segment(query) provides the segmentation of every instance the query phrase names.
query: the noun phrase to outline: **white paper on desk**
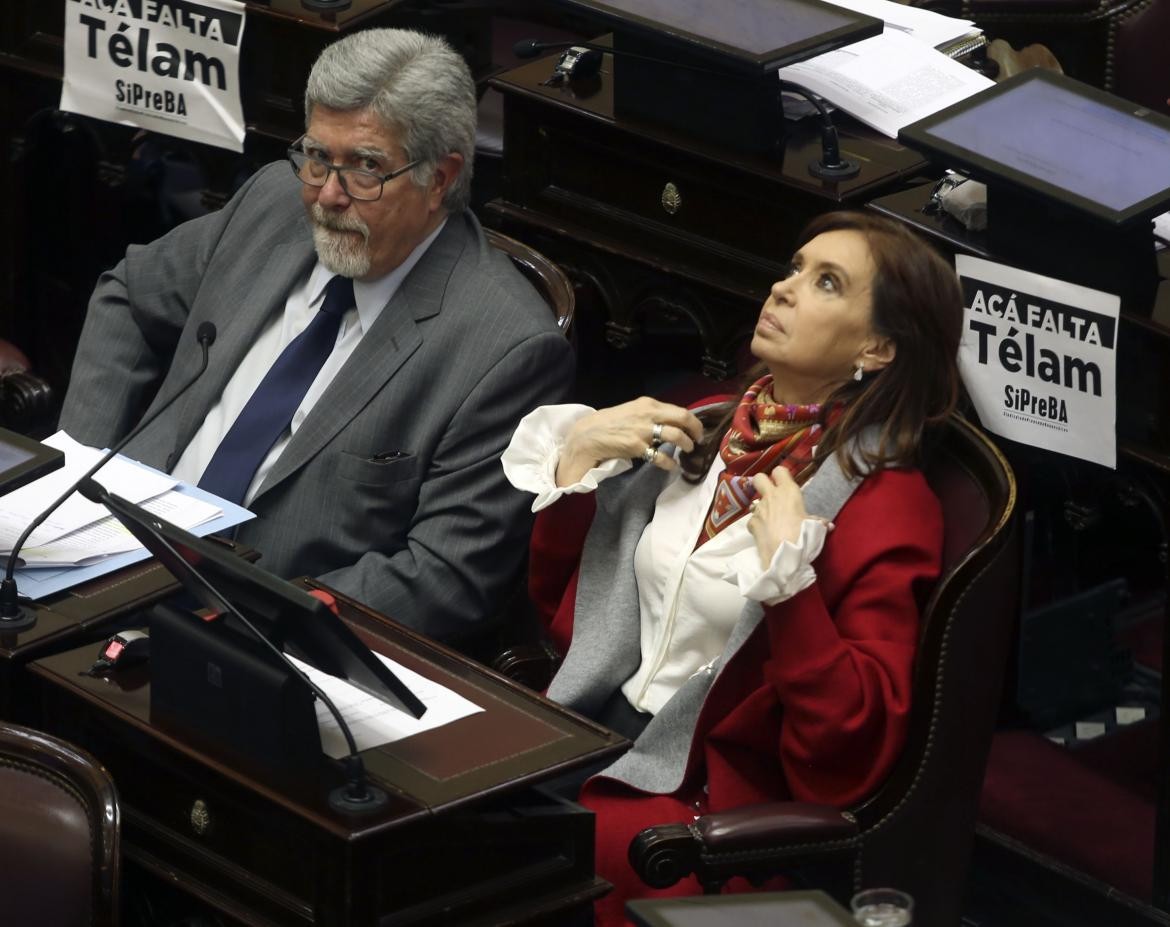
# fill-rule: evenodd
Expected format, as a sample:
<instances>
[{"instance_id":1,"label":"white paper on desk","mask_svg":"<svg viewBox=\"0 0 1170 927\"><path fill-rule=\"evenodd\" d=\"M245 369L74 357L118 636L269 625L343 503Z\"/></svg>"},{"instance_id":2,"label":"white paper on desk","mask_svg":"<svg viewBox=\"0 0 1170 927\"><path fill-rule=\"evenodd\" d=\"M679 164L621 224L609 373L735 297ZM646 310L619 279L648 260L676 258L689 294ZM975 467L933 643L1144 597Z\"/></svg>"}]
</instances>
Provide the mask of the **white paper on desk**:
<instances>
[{"instance_id":1,"label":"white paper on desk","mask_svg":"<svg viewBox=\"0 0 1170 927\"><path fill-rule=\"evenodd\" d=\"M22 594L37 602L125 567L147 559L150 555L144 548L138 549L108 557L95 564L70 567L18 569L15 574ZM210 521L193 529L192 533L202 537L229 529L255 517L252 513L238 505L218 498L196 486L180 483L175 491L181 494L195 497L222 509L223 513Z\"/></svg>"},{"instance_id":2,"label":"white paper on desk","mask_svg":"<svg viewBox=\"0 0 1170 927\"><path fill-rule=\"evenodd\" d=\"M1170 244L1170 212L1166 212L1155 217L1153 221L1154 234L1156 237L1156 249L1160 250Z\"/></svg>"},{"instance_id":3,"label":"white paper on desk","mask_svg":"<svg viewBox=\"0 0 1170 927\"><path fill-rule=\"evenodd\" d=\"M113 515L102 519L41 546L23 549L20 556L26 567L38 568L64 566L89 565L116 554L142 548L140 542ZM223 514L219 507L206 501L172 490L142 503L144 509L189 532Z\"/></svg>"},{"instance_id":4,"label":"white paper on desk","mask_svg":"<svg viewBox=\"0 0 1170 927\"><path fill-rule=\"evenodd\" d=\"M946 16L936 12L889 0L826 0L831 4L881 19L888 28L904 33L932 47L947 44L972 33L975 23L971 20Z\"/></svg>"},{"instance_id":5,"label":"white paper on desk","mask_svg":"<svg viewBox=\"0 0 1170 927\"><path fill-rule=\"evenodd\" d=\"M349 726L359 751L398 740L439 727L479 712L483 709L444 686L425 677L380 654L375 654L415 696L426 705L426 711L420 720L366 693L346 681L325 673L295 658L290 657L330 698ZM349 754L345 739L332 714L318 699L316 709L322 744L323 752L336 760Z\"/></svg>"},{"instance_id":6,"label":"white paper on desk","mask_svg":"<svg viewBox=\"0 0 1170 927\"><path fill-rule=\"evenodd\" d=\"M77 443L64 432L60 431L43 442L65 453L65 466L5 496L0 501L0 553L7 554L26 527L102 456L103 452ZM99 476L101 484L111 492L136 503L158 496L177 485L175 479L120 457L115 457L101 469ZM25 546L40 546L107 517L108 513L104 506L89 501L75 492L32 535Z\"/></svg>"},{"instance_id":7,"label":"white paper on desk","mask_svg":"<svg viewBox=\"0 0 1170 927\"><path fill-rule=\"evenodd\" d=\"M799 84L820 95L857 119L894 139L901 128L993 85L992 80L901 32L887 32L778 70L780 79Z\"/></svg>"}]
</instances>

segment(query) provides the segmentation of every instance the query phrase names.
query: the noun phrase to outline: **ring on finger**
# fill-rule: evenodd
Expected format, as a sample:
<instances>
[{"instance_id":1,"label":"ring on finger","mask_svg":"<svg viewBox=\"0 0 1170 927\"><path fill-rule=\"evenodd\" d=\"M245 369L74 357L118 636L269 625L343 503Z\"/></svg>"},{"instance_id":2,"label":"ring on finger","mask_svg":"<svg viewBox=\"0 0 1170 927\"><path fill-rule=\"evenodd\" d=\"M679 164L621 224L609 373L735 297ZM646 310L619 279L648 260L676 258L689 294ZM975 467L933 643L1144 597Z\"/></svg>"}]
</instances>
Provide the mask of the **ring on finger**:
<instances>
[{"instance_id":1,"label":"ring on finger","mask_svg":"<svg viewBox=\"0 0 1170 927\"><path fill-rule=\"evenodd\" d=\"M658 448L650 444L644 451L642 455L644 461L652 464L658 456Z\"/></svg>"},{"instance_id":2,"label":"ring on finger","mask_svg":"<svg viewBox=\"0 0 1170 927\"><path fill-rule=\"evenodd\" d=\"M659 422L653 425L651 442L652 446L656 446L662 443L663 437L664 423Z\"/></svg>"},{"instance_id":3,"label":"ring on finger","mask_svg":"<svg viewBox=\"0 0 1170 927\"><path fill-rule=\"evenodd\" d=\"M749 506L749 513L755 515L759 507L760 503L760 499L757 498L752 501Z\"/></svg>"}]
</instances>

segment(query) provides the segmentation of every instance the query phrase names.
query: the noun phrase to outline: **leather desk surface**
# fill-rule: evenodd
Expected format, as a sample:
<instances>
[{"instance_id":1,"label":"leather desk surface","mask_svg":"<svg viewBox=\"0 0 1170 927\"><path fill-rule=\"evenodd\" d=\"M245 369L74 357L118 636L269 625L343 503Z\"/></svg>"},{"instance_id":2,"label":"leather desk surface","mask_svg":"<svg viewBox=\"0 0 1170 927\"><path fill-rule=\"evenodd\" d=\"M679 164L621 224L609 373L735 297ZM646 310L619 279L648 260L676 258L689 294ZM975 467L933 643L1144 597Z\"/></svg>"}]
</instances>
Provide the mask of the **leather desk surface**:
<instances>
[{"instance_id":1,"label":"leather desk surface","mask_svg":"<svg viewBox=\"0 0 1170 927\"><path fill-rule=\"evenodd\" d=\"M227 914L251 924L340 924L441 923L461 903L478 913L526 898L522 911L541 909L532 899L544 895L550 908L599 893L603 885L592 877L592 817L553 806L524 787L556 773L617 753L626 745L620 737L349 600L339 597L343 617L371 647L469 698L485 711L441 728L363 752L367 772L391 795L387 807L362 818L329 809L325 795L342 781L338 764L323 764L316 780L278 783L246 771L227 756L192 746L181 734L151 722L148 664L105 680L78 675L93 661L92 646L40 658L29 665L28 697L39 713L38 726L89 749L111 770L122 797L126 823L124 854L149 870L177 881ZM459 898L447 897L460 879ZM199 831L204 815L213 823Z\"/></svg>"}]
</instances>

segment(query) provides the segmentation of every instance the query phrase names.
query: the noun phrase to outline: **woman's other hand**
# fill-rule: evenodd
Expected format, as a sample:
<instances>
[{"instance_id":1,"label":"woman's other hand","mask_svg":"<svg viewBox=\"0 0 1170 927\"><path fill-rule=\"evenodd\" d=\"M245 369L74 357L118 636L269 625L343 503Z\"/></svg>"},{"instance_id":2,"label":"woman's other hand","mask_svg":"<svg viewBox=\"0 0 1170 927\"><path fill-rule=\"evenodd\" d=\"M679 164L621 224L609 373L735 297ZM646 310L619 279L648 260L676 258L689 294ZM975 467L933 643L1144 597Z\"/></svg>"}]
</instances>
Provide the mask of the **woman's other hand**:
<instances>
[{"instance_id":1,"label":"woman's other hand","mask_svg":"<svg viewBox=\"0 0 1170 927\"><path fill-rule=\"evenodd\" d=\"M752 504L752 513L748 520L748 529L756 542L763 568L767 570L776 551L785 540L794 544L800 539L802 524L807 515L800 488L788 470L782 465L775 468L770 474L758 473L752 477L752 483L757 492L757 498Z\"/></svg>"},{"instance_id":2,"label":"woman's other hand","mask_svg":"<svg viewBox=\"0 0 1170 927\"><path fill-rule=\"evenodd\" d=\"M605 460L620 458L643 458L666 471L675 466L672 456L660 451L651 455L647 448L656 448L658 443L674 444L685 452L691 451L702 436L702 426L698 418L685 408L645 397L595 412L577 421L569 431L560 455L556 473L556 484L561 487L575 484L590 470Z\"/></svg>"}]
</instances>

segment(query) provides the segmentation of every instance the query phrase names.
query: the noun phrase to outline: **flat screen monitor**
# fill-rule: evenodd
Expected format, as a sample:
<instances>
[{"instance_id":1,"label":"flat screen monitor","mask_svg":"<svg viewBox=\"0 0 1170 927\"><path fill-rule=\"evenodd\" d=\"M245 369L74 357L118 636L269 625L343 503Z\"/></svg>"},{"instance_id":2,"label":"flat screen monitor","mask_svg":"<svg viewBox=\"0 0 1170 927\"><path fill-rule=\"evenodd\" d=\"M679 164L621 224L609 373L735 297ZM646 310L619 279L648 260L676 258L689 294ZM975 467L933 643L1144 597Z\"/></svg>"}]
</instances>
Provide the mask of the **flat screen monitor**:
<instances>
[{"instance_id":1,"label":"flat screen monitor","mask_svg":"<svg viewBox=\"0 0 1170 927\"><path fill-rule=\"evenodd\" d=\"M65 465L65 456L62 451L8 430L0 428L0 496L17 489Z\"/></svg>"},{"instance_id":2,"label":"flat screen monitor","mask_svg":"<svg viewBox=\"0 0 1170 927\"><path fill-rule=\"evenodd\" d=\"M988 183L994 193L997 187L1019 191L1074 208L1117 227L1164 211L1170 203L1170 119L1138 105L1052 72L1032 69L902 129L898 141L924 151L948 167L960 170Z\"/></svg>"},{"instance_id":3,"label":"flat screen monitor","mask_svg":"<svg viewBox=\"0 0 1170 927\"><path fill-rule=\"evenodd\" d=\"M229 603L244 614L275 646L286 649L324 672L350 681L355 686L416 718L425 713L425 706L322 601L288 582L236 556L212 542L196 536L119 497L102 491L99 499L83 488L85 496L102 502L175 577L192 597L210 610L227 616ZM214 592L198 580L200 576L207 580ZM243 627L239 633L250 634Z\"/></svg>"},{"instance_id":4,"label":"flat screen monitor","mask_svg":"<svg viewBox=\"0 0 1170 927\"><path fill-rule=\"evenodd\" d=\"M701 0L561 0L578 11L590 13L612 26L615 32L647 38L684 53L689 52L728 69L752 73L767 72L881 33L883 28L882 20L816 0L721 0L717 3Z\"/></svg>"}]
</instances>

